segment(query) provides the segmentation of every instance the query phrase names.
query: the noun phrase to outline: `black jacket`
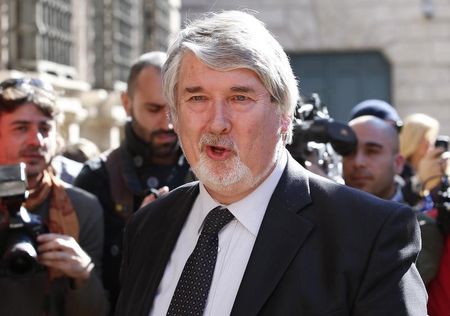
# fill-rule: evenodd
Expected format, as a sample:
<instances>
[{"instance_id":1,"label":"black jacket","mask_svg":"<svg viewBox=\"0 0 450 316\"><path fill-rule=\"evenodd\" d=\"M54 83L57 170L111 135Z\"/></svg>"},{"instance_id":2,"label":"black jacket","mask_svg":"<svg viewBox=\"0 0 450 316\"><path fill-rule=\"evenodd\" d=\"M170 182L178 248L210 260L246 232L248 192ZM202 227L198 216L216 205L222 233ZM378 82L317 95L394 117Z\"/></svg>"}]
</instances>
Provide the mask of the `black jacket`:
<instances>
[{"instance_id":1,"label":"black jacket","mask_svg":"<svg viewBox=\"0 0 450 316\"><path fill-rule=\"evenodd\" d=\"M354 315L426 315L426 291L414 263L420 248L420 234L416 218L409 207L396 203L379 199L370 195L324 179L308 172L290 157L286 168L270 200L234 303L231 314L240 316L265 315L343 316ZM199 191L198 184L194 182L179 188L143 208L132 216L126 228L124 244L124 257L121 275L123 284L116 310L116 316L135 315L147 316L152 306L156 292L177 239Z\"/></svg>"},{"instance_id":2,"label":"black jacket","mask_svg":"<svg viewBox=\"0 0 450 316\"><path fill-rule=\"evenodd\" d=\"M148 188L145 179L152 178L155 188L167 185L171 190L193 179L189 166L180 151L180 158L176 164L171 166L158 166L150 164L143 158L145 145L138 140L133 133L118 149L104 153L99 157L86 163L75 180L73 184L97 196L104 210L104 228L105 232L103 256L103 283L105 288L109 293L110 303L113 311L119 291L119 274L122 252L123 229L129 216L137 210L141 204L143 199L148 193ZM136 151L141 150L139 157ZM130 147L130 142L135 145ZM133 152L132 148L138 148Z\"/></svg>"}]
</instances>

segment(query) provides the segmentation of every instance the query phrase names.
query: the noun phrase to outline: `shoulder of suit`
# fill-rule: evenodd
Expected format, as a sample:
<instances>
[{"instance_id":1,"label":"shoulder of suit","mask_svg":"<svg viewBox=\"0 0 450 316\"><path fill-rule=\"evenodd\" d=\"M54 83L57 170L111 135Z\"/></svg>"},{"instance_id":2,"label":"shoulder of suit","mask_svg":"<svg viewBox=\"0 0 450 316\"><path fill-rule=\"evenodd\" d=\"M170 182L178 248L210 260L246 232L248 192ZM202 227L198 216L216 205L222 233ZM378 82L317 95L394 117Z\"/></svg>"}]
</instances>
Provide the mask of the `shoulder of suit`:
<instances>
[{"instance_id":1,"label":"shoulder of suit","mask_svg":"<svg viewBox=\"0 0 450 316\"><path fill-rule=\"evenodd\" d=\"M346 205L350 209L358 208L363 213L370 209L380 213L379 215L395 211L403 211L412 212L409 206L388 200L382 199L368 193L328 179L308 172L309 183L311 194L313 201L321 200L323 201L328 200L330 204L336 204L335 201L340 203L342 205Z\"/></svg>"}]
</instances>

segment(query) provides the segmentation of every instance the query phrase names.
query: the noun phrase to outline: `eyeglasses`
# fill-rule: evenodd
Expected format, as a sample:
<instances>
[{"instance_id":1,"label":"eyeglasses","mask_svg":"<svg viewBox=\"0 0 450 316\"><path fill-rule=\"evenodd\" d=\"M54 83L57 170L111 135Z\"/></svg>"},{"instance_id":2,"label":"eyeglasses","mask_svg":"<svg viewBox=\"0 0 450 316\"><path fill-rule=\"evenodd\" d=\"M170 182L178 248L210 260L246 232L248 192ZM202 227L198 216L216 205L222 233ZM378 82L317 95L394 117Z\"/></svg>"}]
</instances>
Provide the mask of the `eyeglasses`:
<instances>
[{"instance_id":1,"label":"eyeglasses","mask_svg":"<svg viewBox=\"0 0 450 316\"><path fill-rule=\"evenodd\" d=\"M26 102L31 102L43 107L54 107L54 105L56 98L52 88L40 79L32 78L31 79L25 78L18 79L8 79L0 83L0 106L13 107Z\"/></svg>"}]
</instances>

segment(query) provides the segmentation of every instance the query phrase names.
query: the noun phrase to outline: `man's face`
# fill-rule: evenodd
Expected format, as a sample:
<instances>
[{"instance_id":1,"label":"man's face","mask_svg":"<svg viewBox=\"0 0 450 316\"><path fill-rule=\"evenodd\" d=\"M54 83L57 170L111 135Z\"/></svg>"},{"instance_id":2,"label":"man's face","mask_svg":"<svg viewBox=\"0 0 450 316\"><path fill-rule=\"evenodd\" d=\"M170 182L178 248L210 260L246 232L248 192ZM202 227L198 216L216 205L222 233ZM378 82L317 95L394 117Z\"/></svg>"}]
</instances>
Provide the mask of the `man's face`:
<instances>
[{"instance_id":1,"label":"man's face","mask_svg":"<svg viewBox=\"0 0 450 316\"><path fill-rule=\"evenodd\" d=\"M0 164L15 164L21 162L26 163L26 172L29 183L32 187L34 181L48 165L55 153L56 148L55 121L45 115L32 103L28 103L18 107L13 113L0 113Z\"/></svg>"},{"instance_id":2,"label":"man's face","mask_svg":"<svg viewBox=\"0 0 450 316\"><path fill-rule=\"evenodd\" d=\"M175 128L180 138L183 150L191 166L199 179L204 183L210 194L220 202L228 204L244 197L265 179L273 168L277 158L277 151L281 146L280 134L286 130L290 121L280 115L275 104L271 102L271 96L255 73L247 69L239 69L228 71L218 71L210 68L191 53L186 53L182 61L177 88L177 99L178 117L175 123Z\"/></svg>"},{"instance_id":3,"label":"man's face","mask_svg":"<svg viewBox=\"0 0 450 316\"><path fill-rule=\"evenodd\" d=\"M137 78L135 84L134 93L131 99L125 92L122 96L122 102L127 113L132 119L132 128L139 138L147 143L151 146L153 155L156 159L160 158L165 159L175 153L177 149L177 137L168 118L168 106L162 93L162 79L160 71L153 67L146 67L141 72Z\"/></svg>"},{"instance_id":4,"label":"man's face","mask_svg":"<svg viewBox=\"0 0 450 316\"><path fill-rule=\"evenodd\" d=\"M403 165L403 158L394 150L395 146L395 139L392 137L398 137L394 129L388 123L376 118L372 118L365 120L354 120L355 124L350 124L356 134L358 141L358 145L356 150L348 156L343 157L343 170L345 183L350 186L360 189L385 199L391 199L395 193L395 175L401 172Z\"/></svg>"}]
</instances>

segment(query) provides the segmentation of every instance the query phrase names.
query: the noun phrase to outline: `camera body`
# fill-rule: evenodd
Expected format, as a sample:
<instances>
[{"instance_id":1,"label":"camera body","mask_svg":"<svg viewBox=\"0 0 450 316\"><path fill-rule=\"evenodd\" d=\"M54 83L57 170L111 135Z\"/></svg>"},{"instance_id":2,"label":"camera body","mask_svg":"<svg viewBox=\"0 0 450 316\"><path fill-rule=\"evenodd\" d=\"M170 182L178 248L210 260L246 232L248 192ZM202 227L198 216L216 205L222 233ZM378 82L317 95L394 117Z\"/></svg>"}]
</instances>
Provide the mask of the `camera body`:
<instances>
[{"instance_id":1,"label":"camera body","mask_svg":"<svg viewBox=\"0 0 450 316\"><path fill-rule=\"evenodd\" d=\"M341 158L337 155L346 155L354 151L357 145L357 138L353 130L346 124L335 121L330 117L326 106L322 103L318 94L314 92L305 103L297 105L294 116L293 142L286 147L297 161L303 165L308 161L319 166L327 176L340 182L343 182L341 175Z\"/></svg>"},{"instance_id":2,"label":"camera body","mask_svg":"<svg viewBox=\"0 0 450 316\"><path fill-rule=\"evenodd\" d=\"M47 226L42 221L38 215L30 214L22 205L27 196L26 184L25 165L21 163L16 165L6 165L0 166L0 268L0 274L16 276L23 275L35 272L44 268L37 262L37 236L44 233L48 232Z\"/></svg>"},{"instance_id":3,"label":"camera body","mask_svg":"<svg viewBox=\"0 0 450 316\"><path fill-rule=\"evenodd\" d=\"M443 148L445 152L449 150L449 143L450 137L445 135L439 135L436 140L434 146L436 147Z\"/></svg>"}]
</instances>

